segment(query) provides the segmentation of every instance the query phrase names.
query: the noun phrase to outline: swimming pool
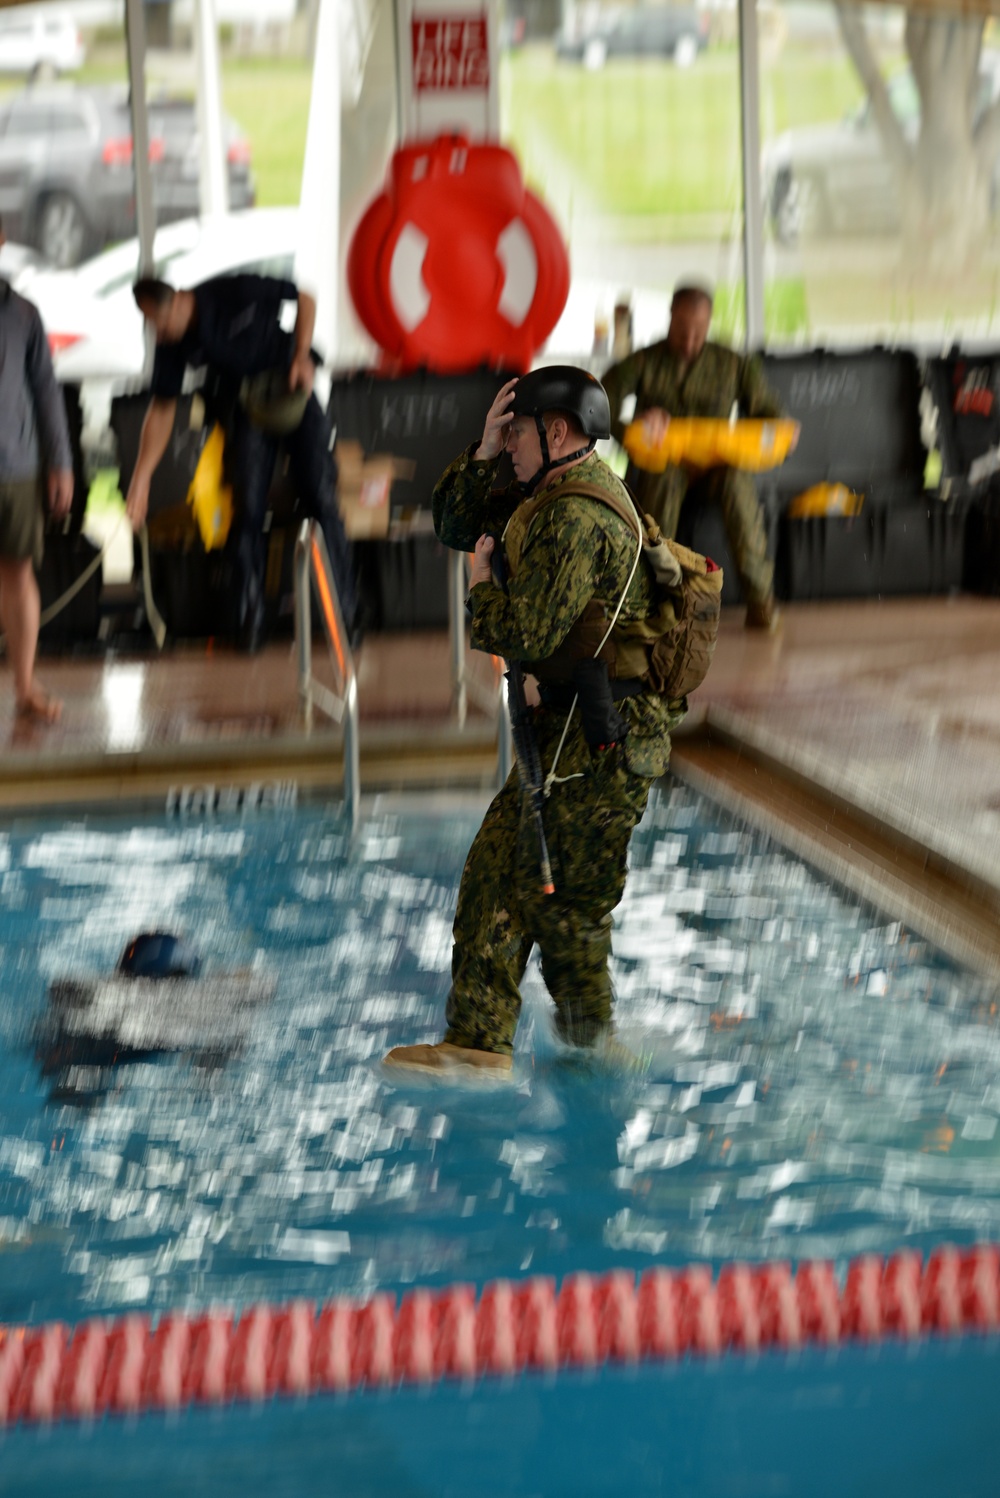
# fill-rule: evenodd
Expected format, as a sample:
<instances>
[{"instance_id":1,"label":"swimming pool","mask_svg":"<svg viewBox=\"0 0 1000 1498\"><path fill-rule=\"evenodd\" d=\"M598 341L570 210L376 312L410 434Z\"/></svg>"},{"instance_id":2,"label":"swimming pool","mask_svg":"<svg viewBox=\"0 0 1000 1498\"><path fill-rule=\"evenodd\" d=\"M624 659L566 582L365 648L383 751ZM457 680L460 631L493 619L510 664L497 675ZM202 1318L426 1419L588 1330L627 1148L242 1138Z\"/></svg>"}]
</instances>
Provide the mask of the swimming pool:
<instances>
[{"instance_id":1,"label":"swimming pool","mask_svg":"<svg viewBox=\"0 0 1000 1498\"><path fill-rule=\"evenodd\" d=\"M538 971L530 970L512 1086L483 1093L386 1077L377 1062L388 1045L438 1035L457 882L483 803L451 798L376 803L351 848L337 807L310 806L211 818L15 823L1 841L4 993L0 1001L0 1322L78 1321L94 1314L290 1301L511 1277L729 1260L828 1258L1000 1238L1000 1051L994 991L870 909L845 898L763 838L726 821L687 789L657 794L634 841L629 889L617 916L615 969L621 1037L643 1058L642 1071L606 1071L564 1054L552 1034ZM153 925L184 931L212 970L249 966L276 979L275 1001L256 1017L241 1051L223 1061L187 1054L102 1068L64 1063L47 1072L35 1049L51 980L109 971L130 934ZM30 1447L39 1476L63 1449L72 1460L72 1432ZM766 1384L788 1377L776 1364L761 1384L741 1383L737 1403L758 1405ZM210 1415L192 1415L192 1443L212 1447ZM23 1459L32 1436L15 1431L0 1449ZM505 1400L532 1399L557 1405L566 1392L504 1393ZM690 1383L673 1380L678 1412L690 1404ZM649 1396L645 1375L629 1385L633 1403ZM283 1412L275 1429L320 1418ZM397 1471L384 1490L411 1491Z\"/></svg>"}]
</instances>

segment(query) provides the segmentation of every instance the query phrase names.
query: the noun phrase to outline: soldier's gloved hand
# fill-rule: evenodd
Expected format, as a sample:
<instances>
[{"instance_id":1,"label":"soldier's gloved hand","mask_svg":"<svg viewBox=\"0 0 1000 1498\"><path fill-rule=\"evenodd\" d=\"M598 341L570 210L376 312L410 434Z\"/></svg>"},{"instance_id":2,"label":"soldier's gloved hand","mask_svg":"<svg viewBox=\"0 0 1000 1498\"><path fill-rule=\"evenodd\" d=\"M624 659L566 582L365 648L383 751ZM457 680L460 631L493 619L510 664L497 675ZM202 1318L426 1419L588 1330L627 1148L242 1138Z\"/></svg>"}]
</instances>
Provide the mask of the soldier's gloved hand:
<instances>
[{"instance_id":1,"label":"soldier's gloved hand","mask_svg":"<svg viewBox=\"0 0 1000 1498\"><path fill-rule=\"evenodd\" d=\"M483 534L476 543L470 578L470 588L479 583L492 581L492 569L491 558L495 544L493 536Z\"/></svg>"},{"instance_id":2,"label":"soldier's gloved hand","mask_svg":"<svg viewBox=\"0 0 1000 1498\"><path fill-rule=\"evenodd\" d=\"M487 414L482 440L474 455L477 460L491 461L499 456L506 444L508 430L513 419L512 413L508 409L513 399L514 389L517 382L516 378L505 383L498 392Z\"/></svg>"}]
</instances>

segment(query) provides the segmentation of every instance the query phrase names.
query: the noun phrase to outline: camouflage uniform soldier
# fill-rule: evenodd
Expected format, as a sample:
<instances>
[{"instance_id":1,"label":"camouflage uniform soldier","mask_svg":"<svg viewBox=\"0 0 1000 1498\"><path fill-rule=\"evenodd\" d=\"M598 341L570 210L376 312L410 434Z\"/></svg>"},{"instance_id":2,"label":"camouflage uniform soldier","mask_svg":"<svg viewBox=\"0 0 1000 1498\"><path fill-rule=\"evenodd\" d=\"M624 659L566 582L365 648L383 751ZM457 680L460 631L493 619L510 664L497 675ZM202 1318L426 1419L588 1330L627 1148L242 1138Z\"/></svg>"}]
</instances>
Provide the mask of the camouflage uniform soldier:
<instances>
[{"instance_id":1,"label":"camouflage uniform soldier","mask_svg":"<svg viewBox=\"0 0 1000 1498\"><path fill-rule=\"evenodd\" d=\"M639 677L612 681L610 742L589 743L578 710L572 713L562 750L556 751L573 700L572 661L593 657L593 648L577 649L583 617L611 615L623 597L620 620L646 620L654 610L655 585L648 568L637 561L637 530L612 506L632 506L618 478L593 452L595 439L609 435L609 410L601 385L582 369L555 366L503 385L487 416L483 437L452 463L434 491L433 508L436 533L450 547L475 552L469 599L473 647L516 660L541 679L534 726L543 773L557 772L542 813L555 891L543 894L539 872L539 847L529 799L515 769L489 809L467 857L458 900L445 1040L439 1043L397 1047L385 1058L388 1064L435 1071L466 1065L508 1072L521 1003L520 984L533 944L539 945L543 977L556 1005L556 1026L565 1041L588 1048L610 1031L613 999L608 967L612 911L623 895L629 839L645 808L650 785L668 766L671 728L683 714L684 704L659 697ZM510 578L506 592L491 579L492 533L502 535ZM499 461L506 446L518 483L495 492Z\"/></svg>"},{"instance_id":2,"label":"camouflage uniform soldier","mask_svg":"<svg viewBox=\"0 0 1000 1498\"><path fill-rule=\"evenodd\" d=\"M610 401L612 435L621 443L626 423L619 418L625 398L635 395L635 418L646 415L652 441L670 416L729 419L735 404L741 417L772 418L782 415L778 401L765 382L758 361L706 340L712 313L712 298L703 287L681 286L674 293L668 337L612 366L602 378ZM630 464L627 478L643 509L655 517L665 536L675 536L684 498L717 500L721 507L726 533L748 604L746 625L771 629L777 620L773 591L773 565L769 557L760 505L751 475L722 466L699 475L682 466L671 465L661 474L647 473Z\"/></svg>"}]
</instances>

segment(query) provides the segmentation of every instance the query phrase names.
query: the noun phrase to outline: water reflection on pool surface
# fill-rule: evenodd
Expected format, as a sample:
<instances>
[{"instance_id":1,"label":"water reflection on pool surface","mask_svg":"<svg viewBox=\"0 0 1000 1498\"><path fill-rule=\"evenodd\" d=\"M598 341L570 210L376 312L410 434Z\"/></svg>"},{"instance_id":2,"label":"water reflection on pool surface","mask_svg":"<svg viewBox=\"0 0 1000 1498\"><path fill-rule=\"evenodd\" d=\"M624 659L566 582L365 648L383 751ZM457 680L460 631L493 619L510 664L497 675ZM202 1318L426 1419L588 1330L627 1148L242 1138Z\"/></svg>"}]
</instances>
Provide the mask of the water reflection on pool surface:
<instances>
[{"instance_id":1,"label":"water reflection on pool surface","mask_svg":"<svg viewBox=\"0 0 1000 1498\"><path fill-rule=\"evenodd\" d=\"M458 876L483 806L464 800L378 804L350 847L338 808L315 805L205 821L20 823L1 839L3 992L0 996L0 1321L76 1320L96 1312L274 1301L524 1275L721 1259L827 1256L1000 1237L1000 1046L992 987L945 961L897 924L846 898L766 840L725 820L692 792L669 786L654 798L633 843L629 887L616 917L614 968L620 1036L640 1065L599 1065L563 1050L552 1036L545 990L532 962L510 1085L459 1088L387 1074L378 1063L387 1046L439 1036ZM101 1067L47 1051L39 1039L51 980L109 973L131 934L154 926L183 932L201 955L206 975L247 968L276 982L231 1055L186 1052Z\"/></svg>"}]
</instances>

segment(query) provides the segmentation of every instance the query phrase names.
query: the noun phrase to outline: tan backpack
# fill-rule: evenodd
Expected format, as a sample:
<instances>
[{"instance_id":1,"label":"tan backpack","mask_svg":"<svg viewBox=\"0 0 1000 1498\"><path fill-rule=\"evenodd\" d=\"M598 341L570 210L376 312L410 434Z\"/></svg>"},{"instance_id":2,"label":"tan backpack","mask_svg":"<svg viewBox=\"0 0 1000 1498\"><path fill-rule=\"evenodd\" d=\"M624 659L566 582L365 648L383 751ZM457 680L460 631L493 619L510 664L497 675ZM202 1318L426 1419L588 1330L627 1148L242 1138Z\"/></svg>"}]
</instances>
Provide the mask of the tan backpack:
<instances>
[{"instance_id":1,"label":"tan backpack","mask_svg":"<svg viewBox=\"0 0 1000 1498\"><path fill-rule=\"evenodd\" d=\"M563 493L601 500L635 530L637 515L641 515L644 530L643 555L656 580L657 612L645 619L616 622L612 635L615 656L614 677L646 677L655 691L671 701L686 697L704 681L713 657L718 634L724 573L713 561L663 536L656 522L633 501L621 498L594 484L573 483L567 478Z\"/></svg>"}]
</instances>

